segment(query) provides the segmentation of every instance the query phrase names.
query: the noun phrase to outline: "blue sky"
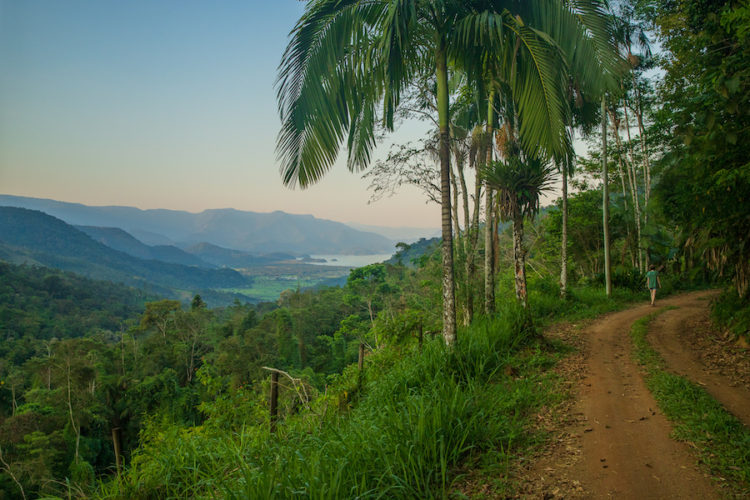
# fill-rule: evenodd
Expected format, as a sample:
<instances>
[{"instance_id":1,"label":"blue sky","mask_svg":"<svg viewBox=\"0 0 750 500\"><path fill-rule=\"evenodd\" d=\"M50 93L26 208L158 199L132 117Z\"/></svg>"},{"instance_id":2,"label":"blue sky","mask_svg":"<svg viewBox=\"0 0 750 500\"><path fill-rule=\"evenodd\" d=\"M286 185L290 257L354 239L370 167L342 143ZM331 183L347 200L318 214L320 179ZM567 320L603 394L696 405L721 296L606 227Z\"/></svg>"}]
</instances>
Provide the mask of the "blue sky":
<instances>
[{"instance_id":1,"label":"blue sky","mask_svg":"<svg viewBox=\"0 0 750 500\"><path fill-rule=\"evenodd\" d=\"M292 0L267 1L65 0L0 0L0 193L48 198L94 205L118 205L198 211L226 207L263 212L279 210L347 222L394 226L439 227L439 210L416 191L406 189L398 196L368 205L367 182L340 165L315 186L303 191L282 187L275 155L275 141L279 126L274 87L277 67L291 31L305 4ZM397 132L392 140L399 142L406 134Z\"/></svg>"}]
</instances>

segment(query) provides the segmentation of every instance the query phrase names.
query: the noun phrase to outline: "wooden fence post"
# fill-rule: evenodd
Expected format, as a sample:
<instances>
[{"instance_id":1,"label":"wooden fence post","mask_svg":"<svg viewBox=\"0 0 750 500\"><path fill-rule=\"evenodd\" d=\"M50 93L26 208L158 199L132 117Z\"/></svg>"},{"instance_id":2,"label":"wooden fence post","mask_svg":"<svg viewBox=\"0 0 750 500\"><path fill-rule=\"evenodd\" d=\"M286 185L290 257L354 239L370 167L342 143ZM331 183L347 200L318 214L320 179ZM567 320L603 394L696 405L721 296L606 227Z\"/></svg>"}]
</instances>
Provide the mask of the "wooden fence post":
<instances>
[{"instance_id":1,"label":"wooden fence post","mask_svg":"<svg viewBox=\"0 0 750 500\"><path fill-rule=\"evenodd\" d=\"M423 329L423 325L420 321L418 332L418 341L419 349L420 353L422 351L423 343L423 333L424 335Z\"/></svg>"},{"instance_id":2,"label":"wooden fence post","mask_svg":"<svg viewBox=\"0 0 750 500\"><path fill-rule=\"evenodd\" d=\"M278 380L279 376L278 372L271 372L270 404L270 432L275 433L276 429L276 425L278 418Z\"/></svg>"},{"instance_id":3,"label":"wooden fence post","mask_svg":"<svg viewBox=\"0 0 750 500\"><path fill-rule=\"evenodd\" d=\"M116 462L117 475L120 476L121 472L122 463L121 462L121 457L120 434L119 436L120 427L114 427L111 431L112 435L114 451Z\"/></svg>"}]
</instances>

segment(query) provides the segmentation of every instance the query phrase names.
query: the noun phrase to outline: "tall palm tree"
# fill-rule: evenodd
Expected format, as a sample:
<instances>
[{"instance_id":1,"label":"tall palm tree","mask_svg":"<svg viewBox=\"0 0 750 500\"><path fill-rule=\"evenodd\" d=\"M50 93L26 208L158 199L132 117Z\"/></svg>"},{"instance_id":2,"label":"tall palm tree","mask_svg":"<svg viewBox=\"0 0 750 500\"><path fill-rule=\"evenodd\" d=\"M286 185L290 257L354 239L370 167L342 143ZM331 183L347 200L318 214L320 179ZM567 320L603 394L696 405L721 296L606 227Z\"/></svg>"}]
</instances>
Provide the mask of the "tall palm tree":
<instances>
[{"instance_id":1,"label":"tall palm tree","mask_svg":"<svg viewBox=\"0 0 750 500\"><path fill-rule=\"evenodd\" d=\"M443 286L443 338L451 346L456 340L456 320L451 221L448 76L450 63L465 68L481 68L490 54L509 54L521 48L534 56L519 64L507 57L500 61L519 70L509 84L517 96L524 145L531 151L539 148L534 143L557 149L562 143L554 138L565 122L565 112L557 88L561 85L557 64L561 51L569 55L571 65L585 71L592 81L597 80L602 68L588 68L583 60L598 60L603 47L596 39L597 33L607 29L602 0L532 0L525 2L514 0L370 0L311 0L294 29L279 68L277 94L282 127L277 140L282 179L285 185L306 187L319 180L334 164L342 143L347 142L347 167L355 172L367 167L376 141L375 124L380 121L388 131L393 129L394 117L402 93L413 80L427 72L436 79L441 182ZM535 29L535 24L545 27L546 31Z\"/></svg>"}]
</instances>

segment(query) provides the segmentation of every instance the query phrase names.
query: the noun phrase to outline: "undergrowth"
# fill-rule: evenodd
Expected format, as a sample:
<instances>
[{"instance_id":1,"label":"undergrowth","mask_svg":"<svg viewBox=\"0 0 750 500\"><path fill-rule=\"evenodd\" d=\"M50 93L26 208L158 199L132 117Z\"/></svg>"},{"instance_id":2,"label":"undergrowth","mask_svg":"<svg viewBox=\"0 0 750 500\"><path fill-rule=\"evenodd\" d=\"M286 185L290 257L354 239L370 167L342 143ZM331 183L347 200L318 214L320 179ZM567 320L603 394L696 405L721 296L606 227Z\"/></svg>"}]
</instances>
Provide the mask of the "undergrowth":
<instances>
[{"instance_id":1,"label":"undergrowth","mask_svg":"<svg viewBox=\"0 0 750 500\"><path fill-rule=\"evenodd\" d=\"M459 329L457 345L452 350L445 347L439 335L426 339L421 351L415 342L381 347L366 357L363 374L352 364L341 375L330 377L325 391L299 405L288 405L275 434L270 434L266 386L221 393L221 381L213 380L207 368L199 375L207 391L217 390L217 400L199 407L205 418L201 426L185 427L154 416L141 435L141 444L121 479L100 484L98 495L103 498L405 498L463 498L462 480L467 473L484 481L494 496L507 496L511 487L504 479L510 467L533 447L541 446L547 436L533 428L532 417L544 406L554 405L563 398L554 374L549 370L568 348L558 343L546 341L536 333L553 320L576 320L615 310L634 300L647 300L646 292L616 291L613 298L606 298L602 289L572 288L563 301L553 280L530 282L532 314L536 328L529 328L511 293L497 297L502 309L492 318L479 318L469 327Z\"/></svg>"},{"instance_id":2,"label":"undergrowth","mask_svg":"<svg viewBox=\"0 0 750 500\"><path fill-rule=\"evenodd\" d=\"M750 431L735 417L728 412L702 388L692 383L685 378L669 372L663 359L649 344L646 338L649 323L654 317L671 308L664 308L637 321L633 326L631 332L635 350L636 358L646 371L646 382L663 412L674 423L674 436L677 440L693 443L699 451L701 461L707 465L715 476L726 479L726 486L738 497L745 497L750 494Z\"/></svg>"},{"instance_id":3,"label":"undergrowth","mask_svg":"<svg viewBox=\"0 0 750 500\"><path fill-rule=\"evenodd\" d=\"M461 340L454 349L447 349L439 338L426 342L421 352L415 347L382 348L368 357L363 380L359 380L354 370L348 370L330 385L327 393L311 403L310 410L287 416L279 425L275 435L270 433L257 404L216 400L220 408L203 408L211 415L202 426L185 428L154 421L143 434L143 443L122 481L101 485L100 496L115 498L331 498L447 498L463 462L485 452L508 456L519 453L539 438L527 426L527 417L555 397L547 388L545 368L551 365L553 354L544 349L533 331L521 329L522 314L510 306L497 319L481 321L459 332ZM504 369L509 366L516 367L512 376Z\"/></svg>"},{"instance_id":4,"label":"undergrowth","mask_svg":"<svg viewBox=\"0 0 750 500\"><path fill-rule=\"evenodd\" d=\"M730 289L723 292L712 304L712 318L717 326L723 330L728 330L736 337L744 337L746 341L750 341L750 294L743 299L739 297L735 290Z\"/></svg>"}]
</instances>

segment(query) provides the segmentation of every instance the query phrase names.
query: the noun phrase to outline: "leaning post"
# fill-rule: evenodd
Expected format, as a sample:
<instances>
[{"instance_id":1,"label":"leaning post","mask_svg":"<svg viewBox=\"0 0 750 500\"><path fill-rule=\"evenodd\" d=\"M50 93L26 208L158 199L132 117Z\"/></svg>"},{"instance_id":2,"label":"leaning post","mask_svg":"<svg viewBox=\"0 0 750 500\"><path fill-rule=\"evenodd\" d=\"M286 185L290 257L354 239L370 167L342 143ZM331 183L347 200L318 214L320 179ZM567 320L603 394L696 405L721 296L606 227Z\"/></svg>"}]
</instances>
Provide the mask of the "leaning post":
<instances>
[{"instance_id":1,"label":"leaning post","mask_svg":"<svg viewBox=\"0 0 750 500\"><path fill-rule=\"evenodd\" d=\"M273 371L271 374L270 401L270 432L275 433L276 429L276 425L278 418L278 382L279 376L278 372Z\"/></svg>"}]
</instances>

